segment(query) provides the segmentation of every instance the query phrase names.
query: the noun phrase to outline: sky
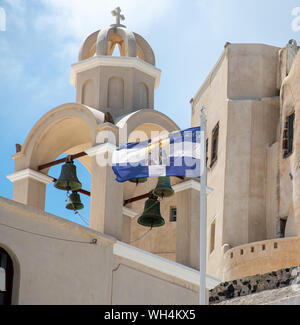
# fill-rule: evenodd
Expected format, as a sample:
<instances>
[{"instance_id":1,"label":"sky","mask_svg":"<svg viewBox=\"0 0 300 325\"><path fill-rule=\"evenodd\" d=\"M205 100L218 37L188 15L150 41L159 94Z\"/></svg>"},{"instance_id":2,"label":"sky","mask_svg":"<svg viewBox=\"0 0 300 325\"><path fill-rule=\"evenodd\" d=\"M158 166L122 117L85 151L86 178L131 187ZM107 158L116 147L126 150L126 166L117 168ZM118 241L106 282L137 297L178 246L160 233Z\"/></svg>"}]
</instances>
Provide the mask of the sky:
<instances>
[{"instance_id":1,"label":"sky","mask_svg":"<svg viewBox=\"0 0 300 325\"><path fill-rule=\"evenodd\" d=\"M82 42L90 33L114 23L115 19L110 15L113 9L120 6L126 18L124 23L129 29L142 35L151 45L155 54L158 68L162 70L161 84L155 95L155 109L169 116L183 129L190 127L191 119L190 99L195 95L223 51L226 42L237 43L262 43L280 47L284 47L290 39L294 39L300 43L300 1L290 0L129 0L0 0L0 136L2 147L0 153L1 162L0 175L0 196L12 198L13 186L5 176L14 172L14 162L11 156L15 151L15 143L23 144L30 130L39 119L50 110L62 104L75 101L75 88L70 85L70 65L77 62L78 52ZM80 212L85 221L65 209L65 192L55 190L51 183L47 188L46 211L84 225L89 217L89 201L87 197L81 196L86 208ZM90 175L77 161L78 176L86 190L90 190ZM59 177L60 166L51 168L49 175Z\"/></svg>"}]
</instances>

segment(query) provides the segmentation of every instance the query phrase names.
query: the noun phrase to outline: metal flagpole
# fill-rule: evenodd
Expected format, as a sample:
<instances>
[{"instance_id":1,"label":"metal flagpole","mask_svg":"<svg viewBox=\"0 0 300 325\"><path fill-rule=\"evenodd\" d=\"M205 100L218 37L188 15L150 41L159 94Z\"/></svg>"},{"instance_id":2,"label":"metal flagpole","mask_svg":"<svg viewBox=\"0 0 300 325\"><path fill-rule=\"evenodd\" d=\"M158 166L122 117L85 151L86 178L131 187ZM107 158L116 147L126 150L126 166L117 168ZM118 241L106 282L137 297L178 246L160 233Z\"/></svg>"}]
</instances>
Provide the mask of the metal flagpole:
<instances>
[{"instance_id":1,"label":"metal flagpole","mask_svg":"<svg viewBox=\"0 0 300 325\"><path fill-rule=\"evenodd\" d=\"M207 175L206 156L207 158L206 149L206 119L205 108L202 106L200 119L201 135L201 140L200 179L200 293L199 295L200 305L207 305L206 296L206 257L207 235L207 180Z\"/></svg>"}]
</instances>

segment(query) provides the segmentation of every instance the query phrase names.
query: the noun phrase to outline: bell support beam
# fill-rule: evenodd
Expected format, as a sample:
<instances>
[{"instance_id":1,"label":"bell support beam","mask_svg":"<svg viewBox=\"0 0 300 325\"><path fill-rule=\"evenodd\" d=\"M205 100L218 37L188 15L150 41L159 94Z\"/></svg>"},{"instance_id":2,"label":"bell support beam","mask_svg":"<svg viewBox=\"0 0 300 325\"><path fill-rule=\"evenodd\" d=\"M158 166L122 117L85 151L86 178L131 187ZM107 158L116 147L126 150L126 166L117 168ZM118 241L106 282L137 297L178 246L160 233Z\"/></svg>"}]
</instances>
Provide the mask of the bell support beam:
<instances>
[{"instance_id":1,"label":"bell support beam","mask_svg":"<svg viewBox=\"0 0 300 325\"><path fill-rule=\"evenodd\" d=\"M149 198L150 194L151 196L152 191L148 193L140 196L129 199L124 201L123 205L125 206L125 205L135 202L148 198Z\"/></svg>"},{"instance_id":2,"label":"bell support beam","mask_svg":"<svg viewBox=\"0 0 300 325\"><path fill-rule=\"evenodd\" d=\"M76 191L87 196L91 196L91 192L88 191L83 189L79 189L81 190ZM51 177L53 179L52 182L56 182L57 180L57 179L51 176L48 177Z\"/></svg>"},{"instance_id":3,"label":"bell support beam","mask_svg":"<svg viewBox=\"0 0 300 325\"><path fill-rule=\"evenodd\" d=\"M68 157L72 158L70 159L72 160L77 159L88 155L87 154L86 152L81 152L74 155L71 155L61 159L44 164L39 166L38 169L40 171L57 165L62 164L66 162Z\"/></svg>"},{"instance_id":4,"label":"bell support beam","mask_svg":"<svg viewBox=\"0 0 300 325\"><path fill-rule=\"evenodd\" d=\"M126 206L128 204L149 198L150 194L152 194L152 191L149 191L151 192L135 197L130 199L124 200L123 205ZM175 186L182 184L186 184L186 182L182 182L182 183L176 185L172 185L173 189L174 187L178 188ZM182 177L175 177L178 178L182 180L186 179ZM196 183L196 182L192 180L192 181ZM191 182L191 179L190 181L187 182ZM190 184L192 183L188 183Z\"/></svg>"}]
</instances>

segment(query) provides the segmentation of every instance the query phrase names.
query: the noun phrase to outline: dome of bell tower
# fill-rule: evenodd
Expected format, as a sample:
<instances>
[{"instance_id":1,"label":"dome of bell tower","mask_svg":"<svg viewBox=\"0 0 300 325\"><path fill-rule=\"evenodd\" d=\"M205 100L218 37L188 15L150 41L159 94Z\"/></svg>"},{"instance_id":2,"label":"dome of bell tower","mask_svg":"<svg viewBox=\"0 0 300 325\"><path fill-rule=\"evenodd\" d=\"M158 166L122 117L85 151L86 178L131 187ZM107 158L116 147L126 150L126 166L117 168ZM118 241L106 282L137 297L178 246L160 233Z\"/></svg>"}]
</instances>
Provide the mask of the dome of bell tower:
<instances>
[{"instance_id":1,"label":"dome of bell tower","mask_svg":"<svg viewBox=\"0 0 300 325\"><path fill-rule=\"evenodd\" d=\"M150 64L155 66L155 55L149 43L140 35L129 30L126 26L119 23L126 18L121 14L121 10L118 6L111 14L116 17L116 23L111 25L88 36L82 44L79 54L79 61L85 60L92 57L96 54L98 56L112 56L113 53L116 46L119 47L121 57L136 57Z\"/></svg>"}]
</instances>

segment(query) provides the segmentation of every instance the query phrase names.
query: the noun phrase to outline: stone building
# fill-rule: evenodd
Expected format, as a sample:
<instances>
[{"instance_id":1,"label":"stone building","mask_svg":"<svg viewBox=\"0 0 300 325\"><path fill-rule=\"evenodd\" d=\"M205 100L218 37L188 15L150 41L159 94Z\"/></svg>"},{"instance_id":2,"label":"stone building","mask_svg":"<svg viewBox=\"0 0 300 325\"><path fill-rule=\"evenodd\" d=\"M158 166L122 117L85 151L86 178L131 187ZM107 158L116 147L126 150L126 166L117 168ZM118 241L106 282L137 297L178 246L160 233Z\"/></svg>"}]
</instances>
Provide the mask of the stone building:
<instances>
[{"instance_id":1,"label":"stone building","mask_svg":"<svg viewBox=\"0 0 300 325\"><path fill-rule=\"evenodd\" d=\"M299 58L297 42L292 40L282 49L273 46L258 44L226 44L224 52L214 68L198 92L191 101L192 107L192 125L199 125L199 112L202 106L207 107L208 123L208 185L215 190L208 198L208 230L209 236L208 247L208 272L225 280L231 280L300 265L299 255L298 196L297 120L298 72Z\"/></svg>"},{"instance_id":2,"label":"stone building","mask_svg":"<svg viewBox=\"0 0 300 325\"><path fill-rule=\"evenodd\" d=\"M147 194L157 185L157 178L151 178L145 183L117 183L111 166L99 164L99 157L110 159L112 148L125 143L142 141L156 133L177 131L179 127L167 116L154 109L154 92L159 86L161 72L156 66L154 52L146 40L121 24L120 11L117 7L115 24L89 35L83 43L79 53L78 62L71 66L71 82L76 89L76 102L64 104L50 111L37 122L22 145L13 156L15 163L15 173L7 176L13 183L13 201L0 197L0 303L25 304L197 304L199 292L200 180L171 177L171 182L175 195L161 200L161 213L166 223L164 227L153 229L145 235L145 228L136 222L143 212ZM252 44L226 44L224 52L205 82L192 100L192 126L198 126L202 106L206 107L208 133L208 186L214 190L208 196L207 289L214 289L222 280L228 281L300 265L299 242L299 217L297 142L298 67L300 59L296 42L292 41L283 49L266 45ZM53 183L55 175L48 175L50 164L62 154L74 156L87 168L91 175L90 204L90 226L86 228L44 212L47 186ZM120 57L112 56L116 45L120 51Z\"/></svg>"}]
</instances>

